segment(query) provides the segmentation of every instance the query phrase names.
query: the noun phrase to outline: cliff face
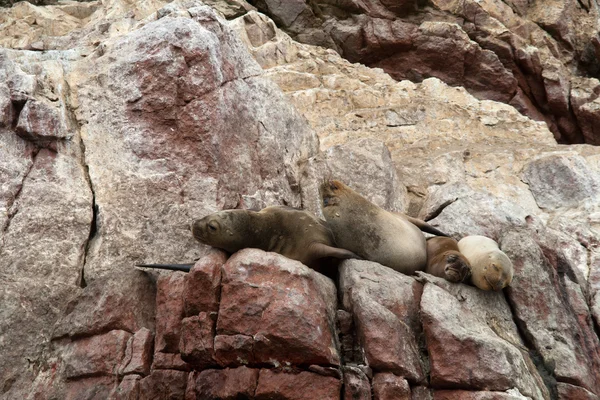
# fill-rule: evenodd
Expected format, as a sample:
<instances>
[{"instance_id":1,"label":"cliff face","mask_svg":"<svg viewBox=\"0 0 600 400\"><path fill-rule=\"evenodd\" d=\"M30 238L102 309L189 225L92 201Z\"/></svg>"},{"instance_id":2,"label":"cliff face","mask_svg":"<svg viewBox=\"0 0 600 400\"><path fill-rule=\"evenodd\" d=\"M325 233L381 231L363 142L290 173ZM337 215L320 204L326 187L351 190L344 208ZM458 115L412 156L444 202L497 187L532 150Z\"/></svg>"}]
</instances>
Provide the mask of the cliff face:
<instances>
[{"instance_id":1,"label":"cliff face","mask_svg":"<svg viewBox=\"0 0 600 400\"><path fill-rule=\"evenodd\" d=\"M599 260L600 150L589 145L559 146L545 123L533 121L508 105L475 97L434 77L415 83L395 80L381 70L350 63L333 51L295 42L266 17L243 2L135 2L106 1L37 7L25 2L0 11L0 122L0 377L2 398L61 399L151 398L418 399L596 399L600 393L600 265ZM451 235L483 234L497 240L515 264L515 280L505 292L492 293L426 276L409 277L368 261L348 261L332 267L328 278L284 257L249 249L228 257L192 240L189 222L219 209L286 204L320 213L316 187L324 177L338 177L380 206L424 218ZM200 257L191 273L146 273L132 267L139 262L187 262Z\"/></svg>"}]
</instances>

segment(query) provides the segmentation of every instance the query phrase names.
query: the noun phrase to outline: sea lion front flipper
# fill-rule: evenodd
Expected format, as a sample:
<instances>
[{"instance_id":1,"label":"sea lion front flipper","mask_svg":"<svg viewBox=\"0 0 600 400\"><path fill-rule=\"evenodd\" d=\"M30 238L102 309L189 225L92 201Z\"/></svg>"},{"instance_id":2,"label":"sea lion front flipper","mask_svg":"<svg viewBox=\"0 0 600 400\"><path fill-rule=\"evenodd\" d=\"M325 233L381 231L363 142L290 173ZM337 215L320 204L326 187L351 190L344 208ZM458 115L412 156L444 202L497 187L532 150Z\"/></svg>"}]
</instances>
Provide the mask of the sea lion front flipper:
<instances>
[{"instance_id":1,"label":"sea lion front flipper","mask_svg":"<svg viewBox=\"0 0 600 400\"><path fill-rule=\"evenodd\" d=\"M340 259L362 259L361 257L350 251L345 249L333 247L322 243L314 243L309 247L309 251L311 255L311 258L316 259L327 257L332 257Z\"/></svg>"},{"instance_id":2,"label":"sea lion front flipper","mask_svg":"<svg viewBox=\"0 0 600 400\"><path fill-rule=\"evenodd\" d=\"M187 264L138 264L135 266L145 268L162 269L180 271L189 272L194 265L194 263L191 263Z\"/></svg>"},{"instance_id":3,"label":"sea lion front flipper","mask_svg":"<svg viewBox=\"0 0 600 400\"><path fill-rule=\"evenodd\" d=\"M407 216L405 216L406 219L413 224L418 227L421 231L435 235L448 237L449 235L446 234L440 231L432 226L426 222L422 220Z\"/></svg>"}]
</instances>

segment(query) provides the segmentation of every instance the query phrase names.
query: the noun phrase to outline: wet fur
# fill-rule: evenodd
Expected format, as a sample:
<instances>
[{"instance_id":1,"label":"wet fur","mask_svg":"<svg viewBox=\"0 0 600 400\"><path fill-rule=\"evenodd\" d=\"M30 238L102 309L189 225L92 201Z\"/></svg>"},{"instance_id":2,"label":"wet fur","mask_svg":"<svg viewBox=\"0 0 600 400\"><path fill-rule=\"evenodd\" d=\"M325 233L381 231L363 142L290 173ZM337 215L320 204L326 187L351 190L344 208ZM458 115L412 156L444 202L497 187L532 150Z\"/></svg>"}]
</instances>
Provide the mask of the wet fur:
<instances>
[{"instance_id":1,"label":"wet fur","mask_svg":"<svg viewBox=\"0 0 600 400\"><path fill-rule=\"evenodd\" d=\"M427 266L425 272L438 277L444 278L449 281L456 283L469 282L471 275L471 267L467 259L459 252L458 241L448 237L434 237L427 240Z\"/></svg>"},{"instance_id":2,"label":"wet fur","mask_svg":"<svg viewBox=\"0 0 600 400\"><path fill-rule=\"evenodd\" d=\"M509 285L513 279L514 269L512 263L505 253L500 250L497 243L492 239L482 236L475 235L465 237L458 242L458 246L461 252L470 262L472 269L471 283L481 289L486 290L494 290L498 291Z\"/></svg>"},{"instance_id":3,"label":"wet fur","mask_svg":"<svg viewBox=\"0 0 600 400\"><path fill-rule=\"evenodd\" d=\"M426 263L426 245L424 236L418 228L401 215L397 215L382 209L369 201L340 181L330 180L322 183L320 190L324 216L338 246L351 251L367 260L374 261L403 273L411 274L419 270L424 270Z\"/></svg>"}]
</instances>

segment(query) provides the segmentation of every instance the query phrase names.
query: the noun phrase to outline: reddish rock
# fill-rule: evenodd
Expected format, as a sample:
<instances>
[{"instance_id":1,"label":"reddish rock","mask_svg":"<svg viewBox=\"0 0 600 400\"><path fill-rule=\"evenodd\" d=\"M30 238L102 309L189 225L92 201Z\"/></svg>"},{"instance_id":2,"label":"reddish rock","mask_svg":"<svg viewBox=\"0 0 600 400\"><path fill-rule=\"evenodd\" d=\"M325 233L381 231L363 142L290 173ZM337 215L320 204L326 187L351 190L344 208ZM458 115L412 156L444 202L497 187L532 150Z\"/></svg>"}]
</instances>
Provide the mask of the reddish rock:
<instances>
[{"instance_id":1,"label":"reddish rock","mask_svg":"<svg viewBox=\"0 0 600 400\"><path fill-rule=\"evenodd\" d=\"M215 322L216 317L215 313L202 312L197 316L184 318L181 323L181 331L179 347L182 359L193 366L197 369L202 369L217 364L214 360L214 344Z\"/></svg>"},{"instance_id":2,"label":"reddish rock","mask_svg":"<svg viewBox=\"0 0 600 400\"><path fill-rule=\"evenodd\" d=\"M184 400L197 400L196 391L196 387L195 389L197 377L198 376L200 372L196 371L191 371L188 375L185 396Z\"/></svg>"},{"instance_id":3,"label":"reddish rock","mask_svg":"<svg viewBox=\"0 0 600 400\"><path fill-rule=\"evenodd\" d=\"M188 373L183 371L167 370L154 370L150 375L140 380L139 386L139 398L146 400L180 400L185 397Z\"/></svg>"},{"instance_id":4,"label":"reddish rock","mask_svg":"<svg viewBox=\"0 0 600 400\"><path fill-rule=\"evenodd\" d=\"M139 400L139 394L140 386L139 381L140 383L141 376L137 375L128 375L123 378L116 391L114 396L116 400Z\"/></svg>"},{"instance_id":5,"label":"reddish rock","mask_svg":"<svg viewBox=\"0 0 600 400\"><path fill-rule=\"evenodd\" d=\"M16 129L19 135L27 140L33 141L41 145L45 145L52 141L59 139L66 139L72 136L64 125L64 120L59 114L61 111L42 100L28 100L20 113Z\"/></svg>"},{"instance_id":6,"label":"reddish rock","mask_svg":"<svg viewBox=\"0 0 600 400\"><path fill-rule=\"evenodd\" d=\"M251 369L244 366L235 369L211 370L205 370L199 373L196 380L196 393L197 399L210 400L232 399L243 398L253 398L257 385L259 374L259 369Z\"/></svg>"},{"instance_id":7,"label":"reddish rock","mask_svg":"<svg viewBox=\"0 0 600 400\"><path fill-rule=\"evenodd\" d=\"M153 370L158 369L169 369L185 371L189 371L192 367L184 361L182 359L180 354L169 353L155 352L152 367Z\"/></svg>"},{"instance_id":8,"label":"reddish rock","mask_svg":"<svg viewBox=\"0 0 600 400\"><path fill-rule=\"evenodd\" d=\"M433 396L433 400L504 400L521 400L525 398L517 392L516 394L512 394L503 392L479 391L455 390L435 390Z\"/></svg>"},{"instance_id":9,"label":"reddish rock","mask_svg":"<svg viewBox=\"0 0 600 400\"><path fill-rule=\"evenodd\" d=\"M155 352L177 353L179 348L181 324L184 312L183 307L183 294L186 274L182 272L176 272L166 275L162 275L158 278L156 298L156 323Z\"/></svg>"},{"instance_id":10,"label":"reddish rock","mask_svg":"<svg viewBox=\"0 0 600 400\"><path fill-rule=\"evenodd\" d=\"M117 390L118 383L116 377L91 377L84 379L80 379L73 381L67 382L64 395L65 396L59 397L65 400L105 400L113 397Z\"/></svg>"},{"instance_id":11,"label":"reddish rock","mask_svg":"<svg viewBox=\"0 0 600 400\"><path fill-rule=\"evenodd\" d=\"M0 127L10 127L12 124L14 112L11 100L9 89L7 85L3 83L4 84L0 84Z\"/></svg>"},{"instance_id":12,"label":"reddish rock","mask_svg":"<svg viewBox=\"0 0 600 400\"><path fill-rule=\"evenodd\" d=\"M391 373L377 373L373 378L372 387L373 385L374 400L411 400L411 391L408 383L406 380Z\"/></svg>"},{"instance_id":13,"label":"reddish rock","mask_svg":"<svg viewBox=\"0 0 600 400\"><path fill-rule=\"evenodd\" d=\"M148 275L131 267L98 279L92 282L76 297L67 304L65 313L57 322L52 337L90 335L111 330L125 330L129 332L136 332L144 327L154 331L155 309L155 287Z\"/></svg>"},{"instance_id":14,"label":"reddish rock","mask_svg":"<svg viewBox=\"0 0 600 400\"><path fill-rule=\"evenodd\" d=\"M418 308L422 287L415 279L373 262L353 260L347 260L340 267L340 286L344 307L353 313L357 331L357 336L370 366L376 370L393 372L414 382L422 382L425 378L421 363L417 338L421 331Z\"/></svg>"},{"instance_id":15,"label":"reddish rock","mask_svg":"<svg viewBox=\"0 0 600 400\"><path fill-rule=\"evenodd\" d=\"M184 300L185 316L192 316L197 315L201 312L217 312L219 307L219 303L221 276L221 268L227 259L227 255L223 251L216 249L211 249L209 253L197 261L186 277L185 280L183 296Z\"/></svg>"},{"instance_id":16,"label":"reddish rock","mask_svg":"<svg viewBox=\"0 0 600 400\"><path fill-rule=\"evenodd\" d=\"M326 400L338 400L340 397L340 392L342 383L339 379L319 375L309 372L292 373L278 372L268 369L261 369L255 394L255 400L279 399L284 400L311 400L315 399Z\"/></svg>"},{"instance_id":17,"label":"reddish rock","mask_svg":"<svg viewBox=\"0 0 600 400\"><path fill-rule=\"evenodd\" d=\"M411 400L433 400L433 395L432 390L426 387L422 386L416 386L411 389Z\"/></svg>"},{"instance_id":18,"label":"reddish rock","mask_svg":"<svg viewBox=\"0 0 600 400\"><path fill-rule=\"evenodd\" d=\"M567 383L560 382L557 384L558 398L561 400L598 400L600 397L589 391L579 386L575 386Z\"/></svg>"},{"instance_id":19,"label":"reddish rock","mask_svg":"<svg viewBox=\"0 0 600 400\"><path fill-rule=\"evenodd\" d=\"M254 362L253 349L253 345L254 341L252 337L243 335L217 335L214 339L214 344L215 358L220 365L226 367L231 367L241 365L251 364Z\"/></svg>"},{"instance_id":20,"label":"reddish rock","mask_svg":"<svg viewBox=\"0 0 600 400\"><path fill-rule=\"evenodd\" d=\"M151 331L146 328L142 328L133 335L128 341L122 366L119 371L120 375L135 374L149 375L150 369L152 362L153 335Z\"/></svg>"},{"instance_id":21,"label":"reddish rock","mask_svg":"<svg viewBox=\"0 0 600 400\"><path fill-rule=\"evenodd\" d=\"M217 324L217 335L245 335L254 339L253 348L254 360L258 363L329 364L340 364L335 335L335 323L336 291L332 281L298 262L274 253L268 253L255 249L245 249L233 255L223 267L221 301Z\"/></svg>"},{"instance_id":22,"label":"reddish rock","mask_svg":"<svg viewBox=\"0 0 600 400\"><path fill-rule=\"evenodd\" d=\"M343 400L371 400L371 386L368 378L365 373L358 368L349 366L342 367L343 373Z\"/></svg>"},{"instance_id":23,"label":"reddish rock","mask_svg":"<svg viewBox=\"0 0 600 400\"><path fill-rule=\"evenodd\" d=\"M421 312L431 367L431 376L430 385L435 388L466 387L474 389L503 391L516 387L525 395L535 398L543 398L545 389L537 376L537 372L525 355L511 343L514 339L497 336L502 330L495 331L464 304L448 292L433 284L426 283L421 302Z\"/></svg>"},{"instance_id":24,"label":"reddish rock","mask_svg":"<svg viewBox=\"0 0 600 400\"><path fill-rule=\"evenodd\" d=\"M114 330L102 335L98 335L88 338L81 339L73 342L68 345L63 354L63 359L65 366L65 376L68 378L82 377L94 375L109 375L116 374L124 356L128 340L132 335L127 332L119 330Z\"/></svg>"},{"instance_id":25,"label":"reddish rock","mask_svg":"<svg viewBox=\"0 0 600 400\"><path fill-rule=\"evenodd\" d=\"M546 368L553 371L558 381L567 381L595 393L600 391L600 344L596 335L587 303L570 264L560 253L560 249L538 245L545 243L543 232L534 235L531 231L524 229L513 229L503 236L500 242L502 249L513 262L515 272L513 281L507 290L515 318L519 322L521 330L530 337L533 346L539 353Z\"/></svg>"},{"instance_id":26,"label":"reddish rock","mask_svg":"<svg viewBox=\"0 0 600 400\"><path fill-rule=\"evenodd\" d=\"M539 207L545 209L556 209L562 207L577 207L582 201L598 196L598 184L593 178L592 171L584 158L577 154L573 153L569 155L554 154L534 160L525 166L523 175Z\"/></svg>"}]
</instances>

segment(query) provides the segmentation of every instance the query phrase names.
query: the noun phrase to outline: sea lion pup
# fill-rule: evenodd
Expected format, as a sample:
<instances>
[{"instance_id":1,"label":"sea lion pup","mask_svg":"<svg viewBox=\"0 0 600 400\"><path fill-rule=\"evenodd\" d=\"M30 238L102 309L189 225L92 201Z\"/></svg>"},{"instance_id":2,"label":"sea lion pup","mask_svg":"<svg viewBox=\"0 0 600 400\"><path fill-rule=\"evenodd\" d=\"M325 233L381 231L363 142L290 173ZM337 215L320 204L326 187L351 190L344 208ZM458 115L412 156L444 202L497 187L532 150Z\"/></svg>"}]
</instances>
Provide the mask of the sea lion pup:
<instances>
[{"instance_id":1,"label":"sea lion pup","mask_svg":"<svg viewBox=\"0 0 600 400\"><path fill-rule=\"evenodd\" d=\"M500 250L498 244L493 240L484 236L475 235L465 237L458 242L458 246L460 251L467 259L471 265L471 283L477 287L484 290L493 290L498 291L509 285L513 279L514 269L512 263L505 253Z\"/></svg>"},{"instance_id":2,"label":"sea lion pup","mask_svg":"<svg viewBox=\"0 0 600 400\"><path fill-rule=\"evenodd\" d=\"M406 274L411 274L426 267L426 241L419 228L401 213L391 213L375 205L341 182L336 180L329 180L322 183L320 191L324 215L328 225L332 231L336 242L339 247L347 249L368 260L374 261ZM426 226L439 233L436 229L421 221Z\"/></svg>"},{"instance_id":3,"label":"sea lion pup","mask_svg":"<svg viewBox=\"0 0 600 400\"><path fill-rule=\"evenodd\" d=\"M438 277L444 278L451 282L457 283L468 282L471 275L471 267L467 259L459 252L458 243L455 239L448 237L432 237L427 240L427 265L425 272Z\"/></svg>"},{"instance_id":4,"label":"sea lion pup","mask_svg":"<svg viewBox=\"0 0 600 400\"><path fill-rule=\"evenodd\" d=\"M335 241L332 233L325 223L306 211L284 206L270 206L259 211L245 210L225 210L214 213L193 222L191 227L193 236L202 243L233 253L245 248L256 248L271 252L275 252L301 262L306 265L313 266L316 261L322 258L329 257L344 259L360 257L348 250L335 247ZM193 264L146 264L137 266L167 269L189 270Z\"/></svg>"}]
</instances>

